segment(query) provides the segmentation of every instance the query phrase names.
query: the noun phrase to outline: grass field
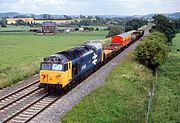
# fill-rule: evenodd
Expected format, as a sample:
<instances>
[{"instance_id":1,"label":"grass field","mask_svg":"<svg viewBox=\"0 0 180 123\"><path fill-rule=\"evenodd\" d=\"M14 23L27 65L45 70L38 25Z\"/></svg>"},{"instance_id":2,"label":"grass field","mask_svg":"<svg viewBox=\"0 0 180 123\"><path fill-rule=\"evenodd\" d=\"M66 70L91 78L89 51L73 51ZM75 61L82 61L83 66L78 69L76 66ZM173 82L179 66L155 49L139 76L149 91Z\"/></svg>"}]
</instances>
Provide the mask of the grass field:
<instances>
[{"instance_id":1,"label":"grass field","mask_svg":"<svg viewBox=\"0 0 180 123\"><path fill-rule=\"evenodd\" d=\"M7 25L7 27L5 28L0 27L0 32L3 31L29 31L30 27L28 26L19 26L11 25Z\"/></svg>"},{"instance_id":2,"label":"grass field","mask_svg":"<svg viewBox=\"0 0 180 123\"><path fill-rule=\"evenodd\" d=\"M8 24L6 28L4 28L0 27L0 32L7 31L15 31L13 32L20 31L26 31L26 32L33 28L42 28L40 27L36 27L22 26L9 25ZM94 29L99 28L101 30L105 29L108 27L106 26L81 26L84 27L93 27ZM60 29L73 28L75 27L73 27L59 26L56 28Z\"/></svg>"},{"instance_id":3,"label":"grass field","mask_svg":"<svg viewBox=\"0 0 180 123\"><path fill-rule=\"evenodd\" d=\"M103 39L107 33L106 31L95 31L91 32L83 32L65 33L57 34L53 36L37 36L31 33L8 33L0 32L0 84L0 88L10 85L26 77L38 72L39 68L39 61L41 61L43 57L54 53L60 51L73 47L74 47L87 41L88 40L99 39Z\"/></svg>"},{"instance_id":4,"label":"grass field","mask_svg":"<svg viewBox=\"0 0 180 123\"><path fill-rule=\"evenodd\" d=\"M169 47L174 53L176 53L178 48L180 51L180 34L179 32L173 40L173 45Z\"/></svg>"},{"instance_id":5,"label":"grass field","mask_svg":"<svg viewBox=\"0 0 180 123\"><path fill-rule=\"evenodd\" d=\"M145 116L146 106L147 94L150 83L151 82L153 77L151 73L147 68L135 62L133 54L130 54L129 56L125 58L122 62L114 68L110 74L106 79L103 85L98 88L90 94L84 98L81 102L74 107L67 114L62 120L63 123L139 123L144 122Z\"/></svg>"},{"instance_id":6,"label":"grass field","mask_svg":"<svg viewBox=\"0 0 180 123\"><path fill-rule=\"evenodd\" d=\"M161 71L160 76L157 81L156 86L155 96L153 100L153 107L151 117L151 121L155 123L179 123L180 121L180 52L177 52L177 49L180 49L180 34L177 34L173 41L173 46L169 46L172 52L171 52L167 61L164 65L161 66Z\"/></svg>"}]
</instances>

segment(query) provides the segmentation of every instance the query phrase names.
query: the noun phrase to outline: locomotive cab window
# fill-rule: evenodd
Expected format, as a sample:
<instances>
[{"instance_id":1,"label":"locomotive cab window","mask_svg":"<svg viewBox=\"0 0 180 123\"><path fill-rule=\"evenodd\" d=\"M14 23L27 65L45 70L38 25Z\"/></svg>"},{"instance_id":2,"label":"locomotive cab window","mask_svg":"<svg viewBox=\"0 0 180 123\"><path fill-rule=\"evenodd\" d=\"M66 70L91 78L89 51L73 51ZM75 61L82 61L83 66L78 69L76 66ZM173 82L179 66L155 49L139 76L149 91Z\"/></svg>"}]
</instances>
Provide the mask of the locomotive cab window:
<instances>
[{"instance_id":1,"label":"locomotive cab window","mask_svg":"<svg viewBox=\"0 0 180 123\"><path fill-rule=\"evenodd\" d=\"M42 63L40 69L43 70L51 70L51 64Z\"/></svg>"},{"instance_id":2,"label":"locomotive cab window","mask_svg":"<svg viewBox=\"0 0 180 123\"><path fill-rule=\"evenodd\" d=\"M62 71L63 69L63 65L61 64L52 64L52 70Z\"/></svg>"},{"instance_id":3,"label":"locomotive cab window","mask_svg":"<svg viewBox=\"0 0 180 123\"><path fill-rule=\"evenodd\" d=\"M67 71L68 69L68 64L67 62L64 66L64 71Z\"/></svg>"},{"instance_id":4,"label":"locomotive cab window","mask_svg":"<svg viewBox=\"0 0 180 123\"><path fill-rule=\"evenodd\" d=\"M50 70L59 71L63 71L63 69L64 69L62 64L52 64L46 63L42 63L40 67L41 70Z\"/></svg>"}]
</instances>

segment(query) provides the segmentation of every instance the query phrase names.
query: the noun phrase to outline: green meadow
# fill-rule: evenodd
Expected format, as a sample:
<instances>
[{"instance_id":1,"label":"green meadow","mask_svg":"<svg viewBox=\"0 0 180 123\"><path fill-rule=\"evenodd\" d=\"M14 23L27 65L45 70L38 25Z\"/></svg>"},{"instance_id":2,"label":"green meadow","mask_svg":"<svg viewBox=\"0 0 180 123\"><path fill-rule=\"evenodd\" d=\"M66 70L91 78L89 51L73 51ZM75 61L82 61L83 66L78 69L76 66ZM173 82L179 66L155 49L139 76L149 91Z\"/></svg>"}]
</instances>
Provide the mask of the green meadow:
<instances>
[{"instance_id":1,"label":"green meadow","mask_svg":"<svg viewBox=\"0 0 180 123\"><path fill-rule=\"evenodd\" d=\"M28 26L19 26L11 25L7 25L7 27L5 28L0 27L0 32L7 31L27 31L31 28Z\"/></svg>"},{"instance_id":2,"label":"green meadow","mask_svg":"<svg viewBox=\"0 0 180 123\"><path fill-rule=\"evenodd\" d=\"M39 69L39 63L42 59L43 58L51 54L64 50L71 48L84 43L88 41L89 40L102 39L106 36L107 32L105 31L93 31L91 32L83 32L63 33L59 33L55 35L51 36L38 36L28 32L21 33L16 32L8 33L4 32L0 32L0 84L0 88L2 88L8 86L36 73L38 73Z\"/></svg>"},{"instance_id":3,"label":"green meadow","mask_svg":"<svg viewBox=\"0 0 180 123\"><path fill-rule=\"evenodd\" d=\"M164 64L161 66L160 75L156 83L156 86L155 95L153 99L153 102L151 115L150 122L159 123L176 123L180 122L180 52L177 52L177 49L180 49L180 34L177 34L175 38L173 40L173 45L168 47L172 50L171 51L169 54L169 57L165 64Z\"/></svg>"}]
</instances>

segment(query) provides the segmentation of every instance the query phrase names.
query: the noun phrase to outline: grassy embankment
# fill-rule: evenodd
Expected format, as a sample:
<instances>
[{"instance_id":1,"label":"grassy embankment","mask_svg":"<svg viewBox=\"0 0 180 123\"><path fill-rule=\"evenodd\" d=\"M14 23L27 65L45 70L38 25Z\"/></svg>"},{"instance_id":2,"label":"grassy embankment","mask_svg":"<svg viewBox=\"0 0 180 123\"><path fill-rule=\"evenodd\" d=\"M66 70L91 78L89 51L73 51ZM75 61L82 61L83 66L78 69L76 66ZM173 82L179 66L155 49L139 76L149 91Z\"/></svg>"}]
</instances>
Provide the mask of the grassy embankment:
<instances>
[{"instance_id":1,"label":"grassy embankment","mask_svg":"<svg viewBox=\"0 0 180 123\"><path fill-rule=\"evenodd\" d=\"M169 55L169 57L167 61L164 65L161 66L161 71L160 76L157 81L156 84L156 86L155 95L153 99L153 106L152 110L151 119L155 123L176 123L180 122L180 52L177 52L177 49L180 49L180 34L177 34L173 41L173 46L169 46L172 52Z\"/></svg>"},{"instance_id":2,"label":"grassy embankment","mask_svg":"<svg viewBox=\"0 0 180 123\"><path fill-rule=\"evenodd\" d=\"M131 54L123 60L120 64L115 67L107 78L103 85L97 89L87 96L78 104L71 110L62 119L63 123L138 123L145 122L145 112L147 108L147 93L151 82L156 80L148 69L143 66L139 64L134 60L134 56ZM180 53L177 53L175 49L180 48L180 33L174 40L174 46L169 46L172 51L166 63L161 67L161 73L157 83L156 84L156 88L155 95L153 99L153 103L152 112L150 118L152 120L156 123L168 123L170 122L175 123L180 121L180 86Z\"/></svg>"},{"instance_id":3,"label":"grassy embankment","mask_svg":"<svg viewBox=\"0 0 180 123\"><path fill-rule=\"evenodd\" d=\"M103 39L107 33L106 31L94 31L92 32L85 32L65 33L57 34L53 36L37 36L31 33L8 33L0 32L0 88L10 85L31 75L38 72L39 70L39 63L42 59L42 58L46 56L54 53L60 51L76 46L83 43L88 40L99 39Z\"/></svg>"},{"instance_id":4,"label":"grassy embankment","mask_svg":"<svg viewBox=\"0 0 180 123\"><path fill-rule=\"evenodd\" d=\"M77 122L86 123L119 123L138 122L136 123L144 122L146 106L147 94L148 89L153 77L151 73L148 69L141 65L136 62L132 53L131 54L124 59L123 59L121 63L115 67L106 79L102 86L101 86L83 99L82 101L71 110L68 113L62 120L65 123L79 123Z\"/></svg>"}]
</instances>

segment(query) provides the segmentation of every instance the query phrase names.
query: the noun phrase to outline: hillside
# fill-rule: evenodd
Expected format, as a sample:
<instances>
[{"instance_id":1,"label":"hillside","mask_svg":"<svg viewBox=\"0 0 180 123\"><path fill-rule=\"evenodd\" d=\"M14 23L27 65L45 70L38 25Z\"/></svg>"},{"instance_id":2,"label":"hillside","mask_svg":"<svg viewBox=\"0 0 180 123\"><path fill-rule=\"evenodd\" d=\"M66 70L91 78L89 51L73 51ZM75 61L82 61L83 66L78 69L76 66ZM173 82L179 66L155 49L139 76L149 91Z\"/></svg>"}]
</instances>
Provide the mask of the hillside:
<instances>
[{"instance_id":1,"label":"hillside","mask_svg":"<svg viewBox=\"0 0 180 123\"><path fill-rule=\"evenodd\" d=\"M5 13L0 13L0 18L5 17L10 17L11 18L15 16L19 15L19 13L13 12L9 12Z\"/></svg>"},{"instance_id":2,"label":"hillside","mask_svg":"<svg viewBox=\"0 0 180 123\"><path fill-rule=\"evenodd\" d=\"M54 19L64 19L64 15L57 15L43 14L37 15L33 13L22 13L12 12L8 12L6 13L0 13L0 18L4 17L8 17L12 18L16 16L22 16L29 17L33 17L37 19L43 19L43 16L49 16ZM146 19L151 18L156 14L159 14L157 13L153 13L155 14L142 15L127 16L117 15L85 15L88 16L94 16L92 17L98 16L104 18L110 18L114 17L125 18L129 17L130 18L144 18ZM159 13L162 14L170 18L180 18L180 12L177 12L173 13ZM79 17L79 15L68 15L71 17Z\"/></svg>"}]
</instances>

